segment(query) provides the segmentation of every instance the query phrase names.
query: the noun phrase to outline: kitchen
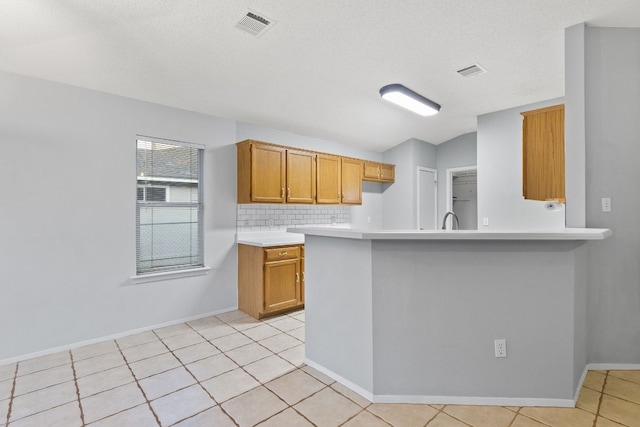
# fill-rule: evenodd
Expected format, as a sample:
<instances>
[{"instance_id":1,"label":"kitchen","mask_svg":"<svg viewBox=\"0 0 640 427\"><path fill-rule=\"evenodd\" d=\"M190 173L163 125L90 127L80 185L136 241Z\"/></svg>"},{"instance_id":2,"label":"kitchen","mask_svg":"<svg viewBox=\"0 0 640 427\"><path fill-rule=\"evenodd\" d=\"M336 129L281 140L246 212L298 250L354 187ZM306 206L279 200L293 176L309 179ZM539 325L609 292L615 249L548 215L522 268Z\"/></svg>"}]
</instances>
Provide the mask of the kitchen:
<instances>
[{"instance_id":1,"label":"kitchen","mask_svg":"<svg viewBox=\"0 0 640 427\"><path fill-rule=\"evenodd\" d=\"M520 105L481 115L477 120L477 132L464 132L437 146L409 137L400 144L383 152L348 146L325 139L229 119L211 116L31 77L14 71L1 71L0 83L9 95L2 104L3 155L1 172L4 183L21 183L4 188L10 210L5 212L0 230L3 237L2 299L0 360L8 361L118 334L233 309L237 303L237 257L236 234L240 224L236 188L236 142L251 139L396 165L394 184L363 184L363 205L349 208L349 224L354 228L415 228L415 172L418 165L439 170L476 164L478 168L478 218L489 218L490 229L514 229L524 225L553 226L588 227L613 229L614 235L588 248L588 361L605 369L609 366L636 366L640 363L637 286L638 231L632 227L640 201L637 194L629 189L638 156L636 115L639 96L634 78L640 72L631 60L639 39L637 29L604 28L579 26L566 30L566 87L564 97ZM138 133L206 143L205 170L206 198L214 202L205 213L205 243L209 275L143 284L132 283L135 254L131 175L135 168L133 140ZM578 117L567 118L567 141L574 141L581 132L586 143L580 146L567 145L567 158L576 162L567 164L567 202L565 214L545 211L543 204L521 200L520 112L564 102ZM467 150L461 163L438 164L449 145L469 143L474 140L477 151ZM602 213L599 200L607 197L612 199L612 213ZM327 214L336 217L337 224L346 219L344 211ZM28 168L20 160L29 155Z\"/></svg>"}]
</instances>

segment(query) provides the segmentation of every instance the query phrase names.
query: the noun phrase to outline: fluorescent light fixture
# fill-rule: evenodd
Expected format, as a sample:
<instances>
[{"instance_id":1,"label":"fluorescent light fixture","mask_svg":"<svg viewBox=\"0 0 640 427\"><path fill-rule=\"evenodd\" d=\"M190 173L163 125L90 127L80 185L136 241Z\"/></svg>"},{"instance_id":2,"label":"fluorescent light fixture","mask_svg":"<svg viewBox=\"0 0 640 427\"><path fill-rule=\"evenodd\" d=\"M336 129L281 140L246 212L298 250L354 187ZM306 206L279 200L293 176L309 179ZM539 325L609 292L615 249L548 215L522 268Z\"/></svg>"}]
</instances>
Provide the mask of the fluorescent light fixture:
<instances>
[{"instance_id":1,"label":"fluorescent light fixture","mask_svg":"<svg viewBox=\"0 0 640 427\"><path fill-rule=\"evenodd\" d=\"M379 92L382 98L392 102L400 106L416 113L422 116L429 116L437 114L442 106L428 99L400 84L391 84L381 88Z\"/></svg>"}]
</instances>

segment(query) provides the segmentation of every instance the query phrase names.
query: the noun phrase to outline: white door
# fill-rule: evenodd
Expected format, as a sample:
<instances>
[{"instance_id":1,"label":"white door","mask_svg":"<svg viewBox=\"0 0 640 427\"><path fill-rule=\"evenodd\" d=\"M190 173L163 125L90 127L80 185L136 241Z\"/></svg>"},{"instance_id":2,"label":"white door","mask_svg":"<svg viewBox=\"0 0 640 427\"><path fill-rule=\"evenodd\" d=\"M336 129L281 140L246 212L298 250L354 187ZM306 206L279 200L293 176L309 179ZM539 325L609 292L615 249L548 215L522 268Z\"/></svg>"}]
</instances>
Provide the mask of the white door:
<instances>
[{"instance_id":1,"label":"white door","mask_svg":"<svg viewBox=\"0 0 640 427\"><path fill-rule=\"evenodd\" d=\"M418 197L417 203L418 209L418 228L421 230L433 230L437 228L437 171L432 169L418 167L418 183L417 187Z\"/></svg>"}]
</instances>

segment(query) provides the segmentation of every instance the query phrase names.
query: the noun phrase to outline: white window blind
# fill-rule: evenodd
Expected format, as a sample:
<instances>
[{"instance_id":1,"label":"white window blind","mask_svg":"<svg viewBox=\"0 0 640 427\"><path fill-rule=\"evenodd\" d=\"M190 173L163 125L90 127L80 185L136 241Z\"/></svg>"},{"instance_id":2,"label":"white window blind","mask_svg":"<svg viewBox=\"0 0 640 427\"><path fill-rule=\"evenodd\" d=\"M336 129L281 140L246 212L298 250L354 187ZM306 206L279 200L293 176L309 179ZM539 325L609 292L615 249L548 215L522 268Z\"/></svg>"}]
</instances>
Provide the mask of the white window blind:
<instances>
[{"instance_id":1,"label":"white window blind","mask_svg":"<svg viewBox=\"0 0 640 427\"><path fill-rule=\"evenodd\" d=\"M202 182L203 147L193 144L145 138L137 139L136 215L137 275L202 267L204 266Z\"/></svg>"}]
</instances>

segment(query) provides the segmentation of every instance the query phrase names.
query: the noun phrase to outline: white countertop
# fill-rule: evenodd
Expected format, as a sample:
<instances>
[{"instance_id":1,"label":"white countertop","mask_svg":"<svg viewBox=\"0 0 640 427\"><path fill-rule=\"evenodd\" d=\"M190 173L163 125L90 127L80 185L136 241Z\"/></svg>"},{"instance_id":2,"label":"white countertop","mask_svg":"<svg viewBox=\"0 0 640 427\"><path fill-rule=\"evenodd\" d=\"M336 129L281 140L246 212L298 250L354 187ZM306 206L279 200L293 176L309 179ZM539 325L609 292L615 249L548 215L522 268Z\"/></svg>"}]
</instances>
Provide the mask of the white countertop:
<instances>
[{"instance_id":1,"label":"white countertop","mask_svg":"<svg viewBox=\"0 0 640 427\"><path fill-rule=\"evenodd\" d=\"M304 244L304 234L286 232L288 231L281 230L281 231L248 232L237 232L237 243L240 244L263 247L303 244Z\"/></svg>"},{"instance_id":2,"label":"white countertop","mask_svg":"<svg viewBox=\"0 0 640 427\"><path fill-rule=\"evenodd\" d=\"M490 231L478 230L426 230L422 231L414 230L372 230L337 228L302 227L286 229L291 233L300 233L304 235L353 239L372 240L427 240L431 241L438 240L518 240L574 241L591 240L604 240L612 234L611 229L579 228L569 228L549 230L494 230Z\"/></svg>"}]
</instances>

